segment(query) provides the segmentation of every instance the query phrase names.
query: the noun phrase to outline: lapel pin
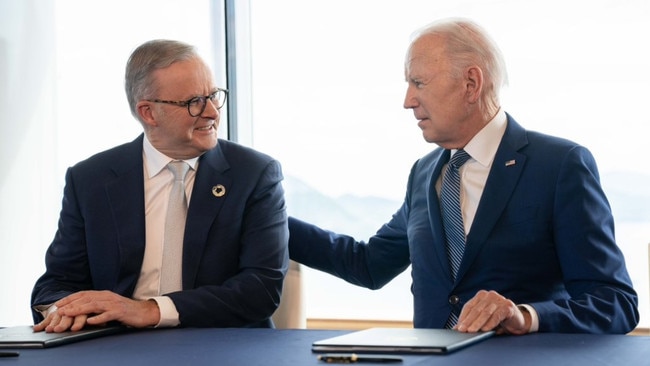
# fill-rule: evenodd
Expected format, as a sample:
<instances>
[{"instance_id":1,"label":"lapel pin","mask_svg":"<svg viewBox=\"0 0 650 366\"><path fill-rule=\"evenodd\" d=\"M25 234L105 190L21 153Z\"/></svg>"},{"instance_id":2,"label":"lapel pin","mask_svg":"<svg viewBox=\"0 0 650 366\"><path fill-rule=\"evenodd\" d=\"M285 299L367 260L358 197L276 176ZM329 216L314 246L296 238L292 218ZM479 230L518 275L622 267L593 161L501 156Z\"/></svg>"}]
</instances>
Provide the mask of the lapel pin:
<instances>
[{"instance_id":1,"label":"lapel pin","mask_svg":"<svg viewBox=\"0 0 650 366\"><path fill-rule=\"evenodd\" d=\"M224 196L226 192L226 188L223 185L219 184L212 187L212 194L216 197L220 197Z\"/></svg>"},{"instance_id":2,"label":"lapel pin","mask_svg":"<svg viewBox=\"0 0 650 366\"><path fill-rule=\"evenodd\" d=\"M514 160L510 160L506 162L505 161L505 165L506 167L515 165L516 161L513 159Z\"/></svg>"}]
</instances>

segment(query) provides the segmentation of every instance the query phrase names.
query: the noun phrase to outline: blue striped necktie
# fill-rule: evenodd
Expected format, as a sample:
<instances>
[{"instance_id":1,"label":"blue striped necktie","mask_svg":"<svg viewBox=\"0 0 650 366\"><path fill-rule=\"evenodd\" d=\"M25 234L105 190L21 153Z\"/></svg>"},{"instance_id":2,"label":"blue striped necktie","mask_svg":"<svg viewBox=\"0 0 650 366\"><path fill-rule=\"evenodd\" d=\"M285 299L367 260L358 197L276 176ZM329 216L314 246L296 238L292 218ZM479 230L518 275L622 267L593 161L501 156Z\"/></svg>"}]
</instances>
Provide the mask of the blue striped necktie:
<instances>
[{"instance_id":1,"label":"blue striped necktie","mask_svg":"<svg viewBox=\"0 0 650 366\"><path fill-rule=\"evenodd\" d=\"M450 265L452 278L456 280L457 273L462 259L465 247L465 233L460 203L460 179L459 168L471 157L464 150L460 149L451 158L446 169L441 188L441 210L447 247L447 252ZM459 315L452 311L445 328L452 328L457 322Z\"/></svg>"}]
</instances>

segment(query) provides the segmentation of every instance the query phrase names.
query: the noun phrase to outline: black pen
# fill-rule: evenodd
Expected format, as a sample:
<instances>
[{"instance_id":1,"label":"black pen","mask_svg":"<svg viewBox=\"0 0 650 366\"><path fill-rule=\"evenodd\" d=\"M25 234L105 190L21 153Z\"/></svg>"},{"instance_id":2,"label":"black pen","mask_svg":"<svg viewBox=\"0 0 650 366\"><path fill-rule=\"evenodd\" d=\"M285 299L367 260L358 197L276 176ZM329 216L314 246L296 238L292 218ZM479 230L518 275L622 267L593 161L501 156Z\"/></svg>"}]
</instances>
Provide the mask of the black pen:
<instances>
[{"instance_id":1,"label":"black pen","mask_svg":"<svg viewBox=\"0 0 650 366\"><path fill-rule=\"evenodd\" d=\"M19 353L17 352L10 352L0 351L0 358L5 357L18 357L19 355Z\"/></svg>"},{"instance_id":2,"label":"black pen","mask_svg":"<svg viewBox=\"0 0 650 366\"><path fill-rule=\"evenodd\" d=\"M368 362L377 363L391 363L402 362L402 358L393 356L379 355L358 355L354 353L348 354L337 353L335 354L327 354L319 355L318 360L328 363L343 363L341 364L354 363Z\"/></svg>"}]
</instances>

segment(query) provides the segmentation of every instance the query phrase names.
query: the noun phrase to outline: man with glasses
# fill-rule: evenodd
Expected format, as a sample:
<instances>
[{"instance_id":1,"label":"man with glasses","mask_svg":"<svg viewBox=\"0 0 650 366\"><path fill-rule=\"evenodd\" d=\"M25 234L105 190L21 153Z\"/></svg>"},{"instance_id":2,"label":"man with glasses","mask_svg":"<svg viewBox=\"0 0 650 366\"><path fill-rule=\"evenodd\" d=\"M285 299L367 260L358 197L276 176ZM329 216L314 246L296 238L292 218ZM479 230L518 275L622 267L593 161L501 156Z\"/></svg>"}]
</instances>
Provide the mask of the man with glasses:
<instances>
[{"instance_id":1,"label":"man with glasses","mask_svg":"<svg viewBox=\"0 0 650 366\"><path fill-rule=\"evenodd\" d=\"M132 54L126 66L125 88L132 114L142 125L144 133L131 142L100 153L68 169L58 230L46 254L46 271L36 283L31 297L36 331L59 332L114 322L133 327L272 327L270 318L279 303L283 279L288 266L288 231L280 164L269 156L216 137L221 112L228 91L215 86L211 71L192 46L177 41L155 40L139 46Z\"/></svg>"}]
</instances>

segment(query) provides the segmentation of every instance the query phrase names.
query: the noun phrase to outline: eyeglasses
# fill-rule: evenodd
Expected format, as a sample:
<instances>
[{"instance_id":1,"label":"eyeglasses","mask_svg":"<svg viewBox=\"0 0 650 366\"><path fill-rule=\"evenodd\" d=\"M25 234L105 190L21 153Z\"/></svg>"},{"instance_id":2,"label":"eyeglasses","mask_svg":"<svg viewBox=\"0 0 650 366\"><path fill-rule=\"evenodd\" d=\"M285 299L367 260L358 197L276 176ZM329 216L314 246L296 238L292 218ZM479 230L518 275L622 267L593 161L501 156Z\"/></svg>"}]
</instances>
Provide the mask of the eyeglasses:
<instances>
[{"instance_id":1,"label":"eyeglasses","mask_svg":"<svg viewBox=\"0 0 650 366\"><path fill-rule=\"evenodd\" d=\"M157 103L161 103L170 104L182 107L187 107L190 116L195 117L200 116L205 110L207 104L207 100L211 101L217 109L223 108L228 92L226 89L217 88L214 92L206 96L198 96L185 101L172 101L155 99L146 101Z\"/></svg>"}]
</instances>

